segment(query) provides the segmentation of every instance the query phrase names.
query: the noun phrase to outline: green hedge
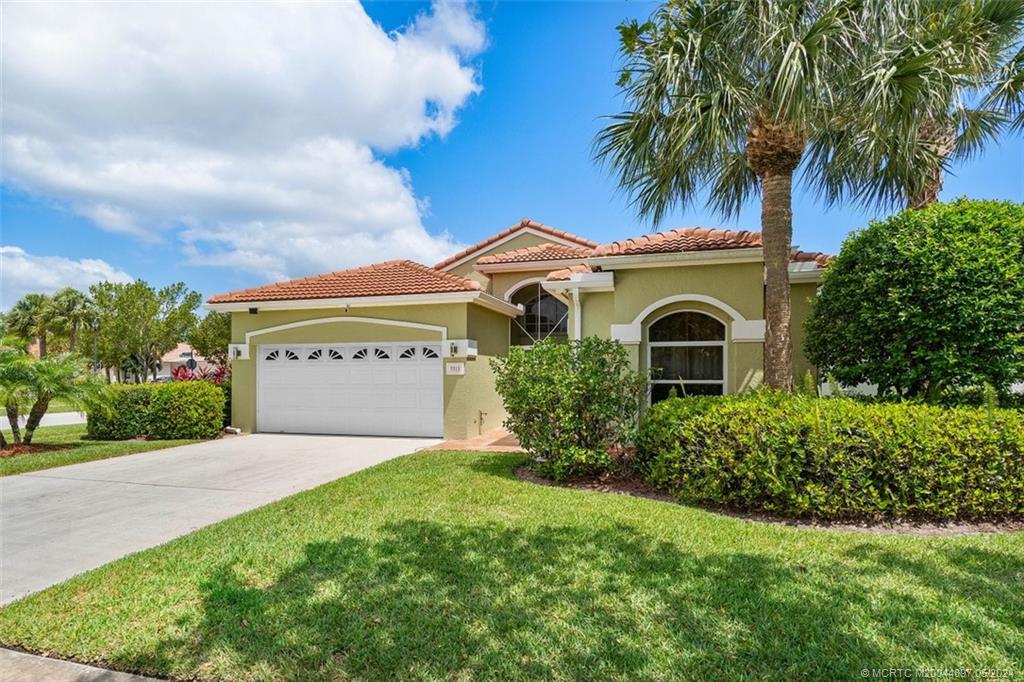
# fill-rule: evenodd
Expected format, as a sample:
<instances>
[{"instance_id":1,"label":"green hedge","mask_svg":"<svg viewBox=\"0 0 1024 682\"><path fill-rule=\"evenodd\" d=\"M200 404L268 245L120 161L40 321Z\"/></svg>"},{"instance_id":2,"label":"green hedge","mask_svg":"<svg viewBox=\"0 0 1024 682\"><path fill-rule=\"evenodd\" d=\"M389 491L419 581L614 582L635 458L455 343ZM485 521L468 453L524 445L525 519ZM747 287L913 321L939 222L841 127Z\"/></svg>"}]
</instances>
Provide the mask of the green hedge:
<instances>
[{"instance_id":1,"label":"green hedge","mask_svg":"<svg viewBox=\"0 0 1024 682\"><path fill-rule=\"evenodd\" d=\"M214 438L221 432L223 426L225 395L221 387L207 381L184 381L158 384L122 385L110 387L109 396L105 403L89 409L88 416L87 433L90 438L105 440L122 440L144 436L155 439Z\"/></svg>"},{"instance_id":2,"label":"green hedge","mask_svg":"<svg viewBox=\"0 0 1024 682\"><path fill-rule=\"evenodd\" d=\"M148 415L154 384L119 384L108 387L103 400L94 406L89 406L87 416L87 436L92 439L105 440L125 440L144 436L149 432Z\"/></svg>"},{"instance_id":3,"label":"green hedge","mask_svg":"<svg viewBox=\"0 0 1024 682\"><path fill-rule=\"evenodd\" d=\"M766 392L734 397L672 399L654 405L644 417L638 438L638 461L650 481L675 493L682 501L819 518L896 517L931 519L973 519L1024 516L1024 415L1015 410L967 408L950 409L911 403L867 403L845 399L827 399Z\"/></svg>"}]
</instances>

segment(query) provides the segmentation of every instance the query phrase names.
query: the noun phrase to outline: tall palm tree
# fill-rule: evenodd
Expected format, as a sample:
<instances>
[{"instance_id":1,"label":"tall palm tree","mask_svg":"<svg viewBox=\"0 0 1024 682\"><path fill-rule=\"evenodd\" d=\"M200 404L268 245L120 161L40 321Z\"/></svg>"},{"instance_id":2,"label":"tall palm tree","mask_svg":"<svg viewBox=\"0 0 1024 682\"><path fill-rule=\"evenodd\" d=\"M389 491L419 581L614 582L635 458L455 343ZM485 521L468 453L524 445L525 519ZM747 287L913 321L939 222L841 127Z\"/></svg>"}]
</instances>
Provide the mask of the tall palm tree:
<instances>
[{"instance_id":1,"label":"tall palm tree","mask_svg":"<svg viewBox=\"0 0 1024 682\"><path fill-rule=\"evenodd\" d=\"M70 287L66 287L53 294L50 305L51 321L51 326L61 332L68 339L68 350L76 353L78 340L81 331L89 326L96 317L92 301L85 293Z\"/></svg>"},{"instance_id":2,"label":"tall palm tree","mask_svg":"<svg viewBox=\"0 0 1024 682\"><path fill-rule=\"evenodd\" d=\"M793 178L807 148L828 124L838 82L858 45L865 19L875 20L890 11L888 3L831 1L809 3L802 0L708 0L704 2L671 2L658 9L647 23L629 22L619 27L624 65L620 82L630 107L597 135L596 156L616 168L621 186L631 195L640 214L658 223L672 207L691 204L703 190L709 191L708 206L726 217L736 215L743 203L761 193L761 222L765 267L765 381L770 387L792 388L789 265L791 247Z\"/></svg>"},{"instance_id":3,"label":"tall palm tree","mask_svg":"<svg viewBox=\"0 0 1024 682\"><path fill-rule=\"evenodd\" d=\"M900 32L872 31L867 36L869 49L859 51L859 71L867 76L846 86L842 93L844 101L837 108L833 131L810 153L821 161L816 183L828 201L836 204L851 196L868 204L919 209L936 201L951 163L975 155L1007 126L1024 128L1024 48L1020 47L1024 22L1024 0L981 0L968 2L932 1L920 3L916 19L904 22Z\"/></svg>"},{"instance_id":4,"label":"tall palm tree","mask_svg":"<svg viewBox=\"0 0 1024 682\"><path fill-rule=\"evenodd\" d=\"M21 340L13 337L3 336L0 340L0 401L6 414L12 433L13 442L17 444L21 442L19 418L19 404L27 399L30 374L29 357L24 344ZM0 428L0 449L8 445Z\"/></svg>"},{"instance_id":5,"label":"tall palm tree","mask_svg":"<svg viewBox=\"0 0 1024 682\"><path fill-rule=\"evenodd\" d=\"M50 306L50 299L47 295L39 293L29 293L16 302L6 316L5 322L8 332L24 340L29 343L38 340L40 357L44 357L47 352L47 343L51 315Z\"/></svg>"},{"instance_id":6,"label":"tall palm tree","mask_svg":"<svg viewBox=\"0 0 1024 682\"><path fill-rule=\"evenodd\" d=\"M930 30L939 3L926 0L708 0L688 2L677 0L660 7L646 23L629 22L619 26L624 65L620 81L630 107L597 135L596 156L616 168L620 186L630 194L640 214L659 222L672 207L690 205L706 191L708 207L729 218L748 200L760 195L765 267L765 381L770 387L792 388L789 264L792 229L792 194L794 173L802 165L804 182L825 194L853 196L867 204L884 205L886 194L870 189L885 170L879 160L886 154L905 161L901 176L924 188L931 166L912 162L942 146L941 138L927 145L905 131L920 129L926 138L928 118L949 108L953 69L969 60L986 61L969 47L973 28ZM988 13L998 16L997 6L1021 0L948 0L942 5L955 14L960 6L993 4ZM867 153L862 161L851 158L869 142L885 153ZM948 55L952 44L962 49L957 60Z\"/></svg>"}]
</instances>

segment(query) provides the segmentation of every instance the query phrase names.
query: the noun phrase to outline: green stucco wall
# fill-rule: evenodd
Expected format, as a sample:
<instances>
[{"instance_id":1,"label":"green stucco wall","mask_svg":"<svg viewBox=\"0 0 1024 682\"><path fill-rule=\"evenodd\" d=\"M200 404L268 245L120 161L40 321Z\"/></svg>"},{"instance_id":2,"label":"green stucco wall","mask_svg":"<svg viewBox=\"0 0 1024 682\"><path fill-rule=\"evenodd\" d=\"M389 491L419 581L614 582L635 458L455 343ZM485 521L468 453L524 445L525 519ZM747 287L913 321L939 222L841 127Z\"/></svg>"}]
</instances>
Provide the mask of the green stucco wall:
<instances>
[{"instance_id":1,"label":"green stucco wall","mask_svg":"<svg viewBox=\"0 0 1024 682\"><path fill-rule=\"evenodd\" d=\"M806 336L805 331L805 324L810 314L812 301L816 293L818 284L814 283L800 283L792 285L791 314L791 336L793 347L794 380L799 386L808 370L814 375L817 371L806 356L805 345Z\"/></svg>"}]
</instances>

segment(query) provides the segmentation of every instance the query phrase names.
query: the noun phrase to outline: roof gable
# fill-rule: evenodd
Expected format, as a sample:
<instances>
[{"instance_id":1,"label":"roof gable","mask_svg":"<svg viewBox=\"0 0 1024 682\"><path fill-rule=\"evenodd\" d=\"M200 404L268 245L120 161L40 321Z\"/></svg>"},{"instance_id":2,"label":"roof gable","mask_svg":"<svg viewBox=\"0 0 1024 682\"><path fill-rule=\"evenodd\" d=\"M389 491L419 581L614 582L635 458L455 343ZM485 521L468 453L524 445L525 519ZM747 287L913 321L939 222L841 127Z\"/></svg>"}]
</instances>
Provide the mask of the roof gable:
<instances>
[{"instance_id":1,"label":"roof gable","mask_svg":"<svg viewBox=\"0 0 1024 682\"><path fill-rule=\"evenodd\" d=\"M476 265L485 265L567 260L578 260L589 256L593 251L591 247L577 246L571 246L547 242L538 245L487 255L480 258L476 261Z\"/></svg>"},{"instance_id":2,"label":"roof gable","mask_svg":"<svg viewBox=\"0 0 1024 682\"><path fill-rule=\"evenodd\" d=\"M435 268L441 270L449 270L487 251L492 251L501 245L524 233L536 235L550 242L570 246L590 248L597 247L597 243L579 236L536 222L529 218L523 218L520 222L473 245L436 264Z\"/></svg>"}]
</instances>

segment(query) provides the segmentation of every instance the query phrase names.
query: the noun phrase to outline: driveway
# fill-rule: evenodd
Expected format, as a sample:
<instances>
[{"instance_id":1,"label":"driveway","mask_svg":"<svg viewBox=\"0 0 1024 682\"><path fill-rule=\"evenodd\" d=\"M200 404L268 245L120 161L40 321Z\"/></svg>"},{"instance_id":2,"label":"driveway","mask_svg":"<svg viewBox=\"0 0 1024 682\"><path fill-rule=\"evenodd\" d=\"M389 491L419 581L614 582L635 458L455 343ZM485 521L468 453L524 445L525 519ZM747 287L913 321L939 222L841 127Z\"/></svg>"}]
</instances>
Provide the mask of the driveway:
<instances>
[{"instance_id":1,"label":"driveway","mask_svg":"<svg viewBox=\"0 0 1024 682\"><path fill-rule=\"evenodd\" d=\"M165 542L196 529L303 490L317 486L403 454L440 443L435 439L254 434L0 478L0 605L126 555Z\"/></svg>"}]
</instances>

